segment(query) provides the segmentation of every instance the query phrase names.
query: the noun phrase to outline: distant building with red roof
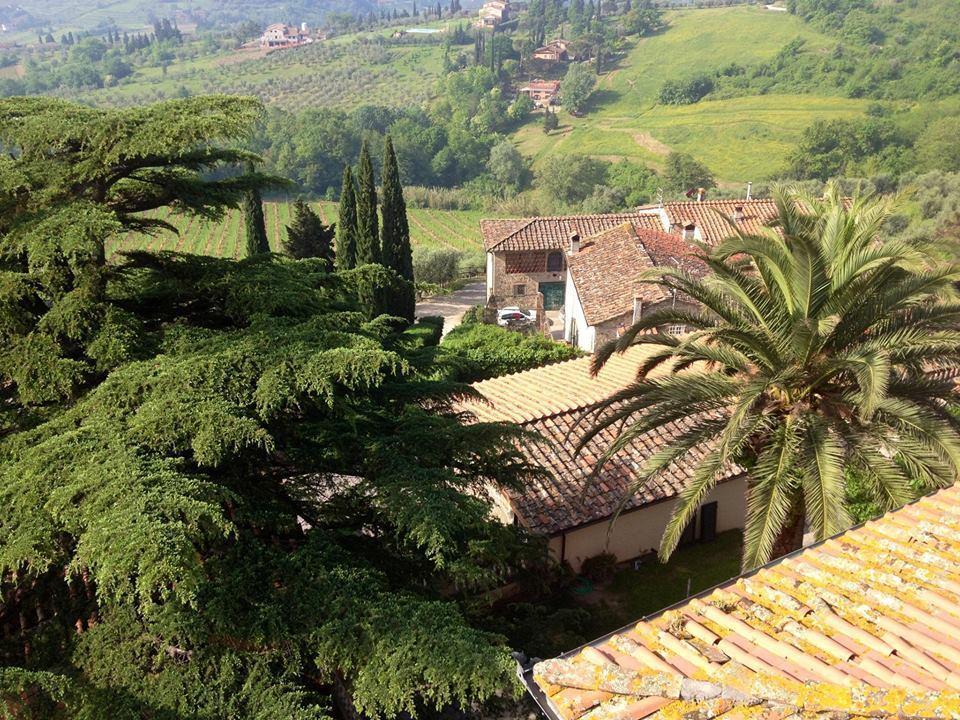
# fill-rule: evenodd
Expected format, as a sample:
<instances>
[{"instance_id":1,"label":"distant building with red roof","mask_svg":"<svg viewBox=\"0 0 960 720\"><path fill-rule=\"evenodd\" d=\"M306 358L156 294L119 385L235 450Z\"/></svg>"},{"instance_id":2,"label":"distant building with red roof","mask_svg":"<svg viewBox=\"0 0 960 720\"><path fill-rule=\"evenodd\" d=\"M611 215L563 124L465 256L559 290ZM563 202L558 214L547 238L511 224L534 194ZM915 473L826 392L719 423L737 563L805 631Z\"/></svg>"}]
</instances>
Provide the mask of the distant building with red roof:
<instances>
[{"instance_id":1,"label":"distant building with red roof","mask_svg":"<svg viewBox=\"0 0 960 720\"><path fill-rule=\"evenodd\" d=\"M270 48L276 48L289 47L301 45L312 41L307 31L306 25L302 23L299 27L280 23L276 23L268 26L261 37L260 42L261 47Z\"/></svg>"},{"instance_id":2,"label":"distant building with red roof","mask_svg":"<svg viewBox=\"0 0 960 720\"><path fill-rule=\"evenodd\" d=\"M530 97L536 107L544 107L555 104L559 100L560 85L560 81L539 79L530 82L519 88L518 93Z\"/></svg>"}]
</instances>

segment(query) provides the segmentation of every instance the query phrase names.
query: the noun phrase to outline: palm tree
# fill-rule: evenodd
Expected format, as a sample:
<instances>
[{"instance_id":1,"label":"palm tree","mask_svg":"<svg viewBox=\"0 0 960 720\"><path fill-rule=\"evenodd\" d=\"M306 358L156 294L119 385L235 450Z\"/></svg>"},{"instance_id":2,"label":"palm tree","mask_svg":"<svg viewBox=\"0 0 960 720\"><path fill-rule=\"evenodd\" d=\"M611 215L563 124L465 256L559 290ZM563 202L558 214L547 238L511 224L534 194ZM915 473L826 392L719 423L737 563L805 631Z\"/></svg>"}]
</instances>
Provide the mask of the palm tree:
<instances>
[{"instance_id":1,"label":"palm tree","mask_svg":"<svg viewBox=\"0 0 960 720\"><path fill-rule=\"evenodd\" d=\"M676 420L689 419L675 443L651 456L638 474L634 491L673 461L694 450L706 453L681 495L661 542L660 558L668 558L705 497L727 471L738 465L749 472L743 566L749 570L799 545L805 524L820 540L849 527L845 471L857 472L882 509L899 506L929 488L953 484L960 469L960 424L951 413L952 369L960 367L960 308L952 285L960 276L960 267L938 262L923 241L880 239L883 225L895 207L896 200L864 196L845 201L835 185L819 200L783 188L774 193L778 216L766 233L752 237L733 230L730 240L699 253L712 272L700 280L678 270L659 270L650 281L695 300L701 307L695 311L667 308L643 317L618 340L602 348L593 362L596 373L613 353L641 343L654 346L639 368L636 381L597 408L584 444L604 427L619 427L619 434L596 468L640 435ZM655 329L675 322L694 329L680 338Z\"/></svg>"}]
</instances>

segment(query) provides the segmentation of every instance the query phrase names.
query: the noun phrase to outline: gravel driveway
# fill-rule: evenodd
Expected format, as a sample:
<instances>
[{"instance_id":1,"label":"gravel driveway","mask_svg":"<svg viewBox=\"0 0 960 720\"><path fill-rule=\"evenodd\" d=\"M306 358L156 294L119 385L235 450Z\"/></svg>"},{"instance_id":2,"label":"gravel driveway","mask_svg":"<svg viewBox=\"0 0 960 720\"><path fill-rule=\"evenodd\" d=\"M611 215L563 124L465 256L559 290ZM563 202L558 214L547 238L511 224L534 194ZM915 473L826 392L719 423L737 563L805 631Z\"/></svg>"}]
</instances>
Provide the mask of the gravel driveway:
<instances>
[{"instance_id":1,"label":"gravel driveway","mask_svg":"<svg viewBox=\"0 0 960 720\"><path fill-rule=\"evenodd\" d=\"M445 335L460 323L464 314L469 308L486 302L486 287L484 282L469 283L461 289L448 295L437 296L425 299L416 305L416 313L417 317L428 316L442 316L445 320L442 334Z\"/></svg>"}]
</instances>

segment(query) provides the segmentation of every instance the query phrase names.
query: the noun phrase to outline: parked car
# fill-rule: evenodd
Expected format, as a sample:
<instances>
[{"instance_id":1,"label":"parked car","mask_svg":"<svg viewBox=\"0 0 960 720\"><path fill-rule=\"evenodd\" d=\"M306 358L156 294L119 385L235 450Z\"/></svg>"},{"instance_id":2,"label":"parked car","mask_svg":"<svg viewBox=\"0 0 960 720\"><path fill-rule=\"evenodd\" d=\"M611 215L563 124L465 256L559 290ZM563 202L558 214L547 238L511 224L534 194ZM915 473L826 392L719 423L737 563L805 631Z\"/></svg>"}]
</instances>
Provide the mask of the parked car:
<instances>
[{"instance_id":1,"label":"parked car","mask_svg":"<svg viewBox=\"0 0 960 720\"><path fill-rule=\"evenodd\" d=\"M498 310L497 324L503 327L528 325L536 321L536 310L522 310L518 307L509 307Z\"/></svg>"}]
</instances>

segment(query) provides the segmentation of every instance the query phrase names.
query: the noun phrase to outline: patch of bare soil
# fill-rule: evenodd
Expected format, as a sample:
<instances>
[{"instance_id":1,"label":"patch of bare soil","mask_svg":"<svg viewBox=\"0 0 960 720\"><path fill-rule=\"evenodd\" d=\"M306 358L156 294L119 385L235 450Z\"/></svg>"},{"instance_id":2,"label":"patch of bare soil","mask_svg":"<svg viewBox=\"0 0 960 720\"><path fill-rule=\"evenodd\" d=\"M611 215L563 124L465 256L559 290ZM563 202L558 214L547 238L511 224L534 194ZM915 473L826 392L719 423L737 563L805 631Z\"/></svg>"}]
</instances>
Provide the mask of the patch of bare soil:
<instances>
[{"instance_id":1,"label":"patch of bare soil","mask_svg":"<svg viewBox=\"0 0 960 720\"><path fill-rule=\"evenodd\" d=\"M671 148L648 133L642 132L633 134L632 138L637 144L647 150L657 155L666 156L671 152Z\"/></svg>"}]
</instances>

